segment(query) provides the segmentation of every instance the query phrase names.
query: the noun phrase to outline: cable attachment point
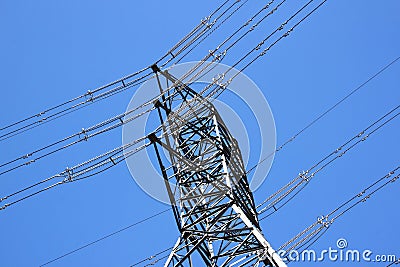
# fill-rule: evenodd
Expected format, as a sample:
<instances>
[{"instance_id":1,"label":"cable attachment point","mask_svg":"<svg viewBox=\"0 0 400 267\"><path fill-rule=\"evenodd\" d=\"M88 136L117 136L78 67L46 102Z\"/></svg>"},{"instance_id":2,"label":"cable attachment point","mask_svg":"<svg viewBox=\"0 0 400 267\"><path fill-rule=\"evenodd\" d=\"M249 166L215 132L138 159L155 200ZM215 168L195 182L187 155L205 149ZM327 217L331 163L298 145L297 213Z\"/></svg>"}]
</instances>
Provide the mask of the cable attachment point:
<instances>
[{"instance_id":1,"label":"cable attachment point","mask_svg":"<svg viewBox=\"0 0 400 267\"><path fill-rule=\"evenodd\" d=\"M226 83L220 83L218 84L219 88L225 90L228 86L228 82L224 82Z\"/></svg>"},{"instance_id":2,"label":"cable attachment point","mask_svg":"<svg viewBox=\"0 0 400 267\"><path fill-rule=\"evenodd\" d=\"M220 73L216 75L212 78L212 82L215 84L222 79L222 81L225 77L225 73Z\"/></svg>"},{"instance_id":3,"label":"cable attachment point","mask_svg":"<svg viewBox=\"0 0 400 267\"><path fill-rule=\"evenodd\" d=\"M214 57L212 58L216 58L215 52L218 51L219 47L217 47L217 48L213 50L209 50L208 53L209 51L209 56Z\"/></svg>"},{"instance_id":4,"label":"cable attachment point","mask_svg":"<svg viewBox=\"0 0 400 267\"><path fill-rule=\"evenodd\" d=\"M274 12L278 10L278 7L274 7L276 8L272 9L268 15L272 15Z\"/></svg>"},{"instance_id":5,"label":"cable attachment point","mask_svg":"<svg viewBox=\"0 0 400 267\"><path fill-rule=\"evenodd\" d=\"M361 197L367 192L364 190L358 194L357 193L357 197Z\"/></svg>"},{"instance_id":6,"label":"cable attachment point","mask_svg":"<svg viewBox=\"0 0 400 267\"><path fill-rule=\"evenodd\" d=\"M154 73L157 73L161 71L159 67L158 68L157 64L153 64L150 68L152 69Z\"/></svg>"},{"instance_id":7,"label":"cable attachment point","mask_svg":"<svg viewBox=\"0 0 400 267\"><path fill-rule=\"evenodd\" d=\"M86 101L87 102L93 102L93 92L92 92L89 90L88 90L85 95Z\"/></svg>"},{"instance_id":8,"label":"cable attachment point","mask_svg":"<svg viewBox=\"0 0 400 267\"><path fill-rule=\"evenodd\" d=\"M206 27L209 29L213 27L217 21L217 19L213 19L215 20L209 23L206 23Z\"/></svg>"},{"instance_id":9,"label":"cable attachment point","mask_svg":"<svg viewBox=\"0 0 400 267\"><path fill-rule=\"evenodd\" d=\"M68 167L65 170L65 178L63 182L72 182L73 178L73 170Z\"/></svg>"},{"instance_id":10,"label":"cable attachment point","mask_svg":"<svg viewBox=\"0 0 400 267\"><path fill-rule=\"evenodd\" d=\"M371 196L372 195L367 195L366 197L361 200L361 202L366 202Z\"/></svg>"},{"instance_id":11,"label":"cable attachment point","mask_svg":"<svg viewBox=\"0 0 400 267\"><path fill-rule=\"evenodd\" d=\"M28 161L23 164L25 165L30 165L30 164L35 162L35 159Z\"/></svg>"},{"instance_id":12,"label":"cable attachment point","mask_svg":"<svg viewBox=\"0 0 400 267\"><path fill-rule=\"evenodd\" d=\"M210 16L208 17L206 17L201 20L201 24L205 25L208 24L209 19L210 21Z\"/></svg>"},{"instance_id":13,"label":"cable attachment point","mask_svg":"<svg viewBox=\"0 0 400 267\"><path fill-rule=\"evenodd\" d=\"M224 50L224 51L217 54L212 53L212 57L213 56L215 60L220 61L226 56L227 52L227 50Z\"/></svg>"},{"instance_id":14,"label":"cable attachment point","mask_svg":"<svg viewBox=\"0 0 400 267\"><path fill-rule=\"evenodd\" d=\"M152 142L150 143L155 143L159 141L159 139L156 135L155 133L152 133L147 136L147 138Z\"/></svg>"},{"instance_id":15,"label":"cable attachment point","mask_svg":"<svg viewBox=\"0 0 400 267\"><path fill-rule=\"evenodd\" d=\"M289 36L289 34L295 29L293 28L290 29L282 36L283 38Z\"/></svg>"},{"instance_id":16,"label":"cable attachment point","mask_svg":"<svg viewBox=\"0 0 400 267\"><path fill-rule=\"evenodd\" d=\"M325 228L329 228L332 223L333 223L334 219L330 220L332 221L327 221L323 223L323 225Z\"/></svg>"},{"instance_id":17,"label":"cable attachment point","mask_svg":"<svg viewBox=\"0 0 400 267\"><path fill-rule=\"evenodd\" d=\"M42 123L48 119L48 117L46 117L38 121L38 123Z\"/></svg>"},{"instance_id":18,"label":"cable attachment point","mask_svg":"<svg viewBox=\"0 0 400 267\"><path fill-rule=\"evenodd\" d=\"M82 134L83 136L82 140L87 141L88 141L88 139L87 130L83 128L82 129L80 133L79 132L79 137L80 139Z\"/></svg>"},{"instance_id":19,"label":"cable attachment point","mask_svg":"<svg viewBox=\"0 0 400 267\"><path fill-rule=\"evenodd\" d=\"M322 215L318 217L317 220L318 224L322 224L326 219L326 216Z\"/></svg>"},{"instance_id":20,"label":"cable attachment point","mask_svg":"<svg viewBox=\"0 0 400 267\"><path fill-rule=\"evenodd\" d=\"M259 43L255 49L256 50L262 49L260 48L264 45L264 41L263 41Z\"/></svg>"},{"instance_id":21,"label":"cable attachment point","mask_svg":"<svg viewBox=\"0 0 400 267\"><path fill-rule=\"evenodd\" d=\"M328 216L325 216L321 215L321 216L317 218L317 223L322 225L326 228L330 228L329 227L333 222L333 218L330 222Z\"/></svg>"},{"instance_id":22,"label":"cable attachment point","mask_svg":"<svg viewBox=\"0 0 400 267\"><path fill-rule=\"evenodd\" d=\"M392 183L393 183L397 181L399 179L400 175L398 175L389 181Z\"/></svg>"},{"instance_id":23,"label":"cable attachment point","mask_svg":"<svg viewBox=\"0 0 400 267\"><path fill-rule=\"evenodd\" d=\"M365 141L369 136L369 134L365 135L361 140L361 141Z\"/></svg>"},{"instance_id":24,"label":"cable attachment point","mask_svg":"<svg viewBox=\"0 0 400 267\"><path fill-rule=\"evenodd\" d=\"M261 9L263 10L268 9L272 3L274 1L272 1L268 3Z\"/></svg>"},{"instance_id":25,"label":"cable attachment point","mask_svg":"<svg viewBox=\"0 0 400 267\"><path fill-rule=\"evenodd\" d=\"M310 177L307 176L309 172L308 169L307 171L303 171L298 174L298 176L304 180L304 181L308 182Z\"/></svg>"},{"instance_id":26,"label":"cable attachment point","mask_svg":"<svg viewBox=\"0 0 400 267\"><path fill-rule=\"evenodd\" d=\"M32 156L32 153L29 153L23 156L21 157L24 159L26 159Z\"/></svg>"},{"instance_id":27,"label":"cable attachment point","mask_svg":"<svg viewBox=\"0 0 400 267\"><path fill-rule=\"evenodd\" d=\"M266 48L260 53L259 57L260 56L261 57L265 55L271 48L271 46L270 46Z\"/></svg>"},{"instance_id":28,"label":"cable attachment point","mask_svg":"<svg viewBox=\"0 0 400 267\"><path fill-rule=\"evenodd\" d=\"M153 102L154 106L154 107L159 108L161 107L162 109L163 106L159 100L157 99Z\"/></svg>"},{"instance_id":29,"label":"cable attachment point","mask_svg":"<svg viewBox=\"0 0 400 267\"><path fill-rule=\"evenodd\" d=\"M337 148L334 153L337 153L342 150L343 147L342 146L338 148Z\"/></svg>"}]
</instances>

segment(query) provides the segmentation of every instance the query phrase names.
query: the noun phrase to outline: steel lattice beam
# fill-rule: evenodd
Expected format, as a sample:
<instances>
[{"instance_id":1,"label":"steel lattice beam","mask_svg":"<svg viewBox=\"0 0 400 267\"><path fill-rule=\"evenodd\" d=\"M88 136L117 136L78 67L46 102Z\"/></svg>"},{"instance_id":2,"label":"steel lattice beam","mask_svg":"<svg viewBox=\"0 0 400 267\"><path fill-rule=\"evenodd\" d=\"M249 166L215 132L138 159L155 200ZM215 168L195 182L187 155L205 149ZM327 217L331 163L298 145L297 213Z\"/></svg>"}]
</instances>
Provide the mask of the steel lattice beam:
<instances>
[{"instance_id":1,"label":"steel lattice beam","mask_svg":"<svg viewBox=\"0 0 400 267\"><path fill-rule=\"evenodd\" d=\"M164 130L164 138L159 138L154 134L148 135L153 145L162 173L178 227L181 234L165 264L166 267L179 266L193 266L192 257L195 252L200 256L206 266L258 266L259 262L267 266L286 266L268 243L261 231L253 197L247 180L245 168L237 141L232 137L214 106L199 95L188 86L180 82L168 72L160 70L157 66L153 66L162 93L163 91L160 80L161 76L175 84L175 88L164 93L155 104ZM161 155L161 149L167 151L170 162Z\"/></svg>"}]
</instances>

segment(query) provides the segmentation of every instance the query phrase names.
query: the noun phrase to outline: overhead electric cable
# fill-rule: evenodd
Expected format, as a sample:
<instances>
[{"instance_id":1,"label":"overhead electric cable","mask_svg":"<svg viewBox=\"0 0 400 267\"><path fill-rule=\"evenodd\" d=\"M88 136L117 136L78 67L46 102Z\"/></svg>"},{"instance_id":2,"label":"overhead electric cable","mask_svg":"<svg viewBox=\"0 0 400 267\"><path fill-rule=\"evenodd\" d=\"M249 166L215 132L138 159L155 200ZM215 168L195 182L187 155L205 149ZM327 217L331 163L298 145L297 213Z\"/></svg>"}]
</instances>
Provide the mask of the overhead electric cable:
<instances>
[{"instance_id":1,"label":"overhead electric cable","mask_svg":"<svg viewBox=\"0 0 400 267\"><path fill-rule=\"evenodd\" d=\"M400 56L396 58L382 68L361 84L330 107L318 116L308 124L287 140L274 151L258 162L246 172L249 173L255 169L258 166L274 155L284 147L293 141L300 135L312 126L317 122L323 118L329 113L335 109L349 98L358 91L365 87L369 83L376 78L386 70L400 60Z\"/></svg>"},{"instance_id":2,"label":"overhead electric cable","mask_svg":"<svg viewBox=\"0 0 400 267\"><path fill-rule=\"evenodd\" d=\"M400 177L399 171L400 169L400 165L387 174L380 178L370 185L339 206L328 214L320 217L311 225L281 246L278 250L285 250L286 252L284 256L294 250L302 252L298 249L303 248L307 245L306 250L319 239L336 220L360 204L364 203L380 190L397 181Z\"/></svg>"},{"instance_id":3,"label":"overhead electric cable","mask_svg":"<svg viewBox=\"0 0 400 267\"><path fill-rule=\"evenodd\" d=\"M127 89L135 85L141 84L148 77L152 75L151 66L150 66L108 84L95 89L65 102L23 119L5 126L0 129L0 132L15 126L17 126L26 122L26 124L18 128L3 134L0 134L0 141L4 140L19 133L33 128L37 126L57 118L62 117L64 113L66 114L76 109L90 104L94 101L106 98L116 93ZM192 45L195 41L201 37L214 26L216 22L220 19L232 8L240 1L234 0L227 0L207 17L200 22L192 31L181 40L178 43L156 62L156 64L160 64L165 58L171 57L167 62L160 65L160 67L164 67L168 63ZM115 86L117 86L97 96L93 95L95 94ZM72 103L74 105L58 111L57 110ZM212 23L209 23L213 16L218 16ZM223 10L224 6L228 5L229 1L233 3ZM148 72L140 77L134 78L140 74L145 73L147 70ZM188 43L191 45L186 45L184 50L180 47ZM45 117L43 116L54 111L54 113ZM35 118L40 118L37 120L29 123L30 120L37 119ZM85 100L75 104L74 103L82 99ZM198 32L203 28L200 35ZM222 14L217 15L220 10ZM194 40L190 40L190 38L194 38ZM179 52L175 52L178 48ZM234 10L235 13L238 10Z\"/></svg>"},{"instance_id":4,"label":"overhead electric cable","mask_svg":"<svg viewBox=\"0 0 400 267\"><path fill-rule=\"evenodd\" d=\"M389 267L391 267L389 266L400 264L400 258L398 258L398 259L386 266Z\"/></svg>"},{"instance_id":5,"label":"overhead electric cable","mask_svg":"<svg viewBox=\"0 0 400 267\"><path fill-rule=\"evenodd\" d=\"M38 191L27 196L12 202L6 204L2 207L0 209L4 209L9 206L17 203L21 201L59 185L74 181L80 180L84 178L93 176L94 174L82 177L78 178L78 175L71 175L71 170L67 169L67 170L55 176L53 176L38 183L46 182L50 179L62 176L68 176L68 179L64 179L64 180ZM288 31L279 38L254 59L250 62L253 62L259 58L265 55L272 47L278 43L278 41L288 36L288 33L293 31L297 26L312 14L326 2L327 0L321 2L318 6L313 9L308 13ZM88 172L101 167L105 168L95 174L102 172L112 167L113 165L107 167L103 167L111 163L115 165L121 161L121 156L118 156L118 158L114 158L110 157L110 160L106 160L95 165L96 166L89 169L79 173L79 177L84 173ZM306 3L306 4L279 27L272 33L282 30L284 26L310 4L314 1L312 0ZM250 51L257 51L272 34L271 34L266 38L253 49ZM136 153L148 145L148 144L134 150ZM0 201L3 201L9 197L15 195L16 193L10 195L2 198ZM237 62L240 62L249 55L252 53L248 53ZM219 91L215 91L206 96L209 97ZM19 193L24 191L28 188L26 188L17 192ZM242 70L251 65L248 63ZM231 82L236 75L229 80ZM226 86L222 86L223 90L227 87ZM218 90L221 86L219 84L217 88ZM197 94L195 98L200 97ZM184 76L188 76L187 72ZM233 68L231 68L227 71L229 71ZM206 91L204 89L202 92ZM200 96L203 94L201 92ZM185 86L184 84L181 86ZM210 84L213 85L214 83Z\"/></svg>"},{"instance_id":6,"label":"overhead electric cable","mask_svg":"<svg viewBox=\"0 0 400 267\"><path fill-rule=\"evenodd\" d=\"M304 189L315 176L318 173L338 159L344 156L349 151L366 140L373 134L393 120L400 114L400 112L396 112L400 107L400 105L392 109L384 115L375 121L363 130L348 140L343 144L315 164L307 170L302 172L287 184L270 196L257 206L258 209L265 205L267 205L259 210L259 214L262 214L268 211L270 212L265 217L269 216L276 212L285 205ZM284 202L279 206L276 205Z\"/></svg>"},{"instance_id":7,"label":"overhead electric cable","mask_svg":"<svg viewBox=\"0 0 400 267\"><path fill-rule=\"evenodd\" d=\"M162 95L160 94L137 107L91 127L85 129L55 142L51 144L16 158L0 165L0 168L4 167L19 161L28 159L28 160L0 172L1 175L36 162L38 160L70 147L83 141L87 141L92 137L116 128L134 120L154 110L154 106L125 121L122 118L151 104ZM264 6L254 15L248 20L237 30L228 37L202 60L199 64L205 63L207 59L221 49L224 45L244 28L249 25L252 21L264 11L267 10L274 1L272 0ZM286 0L284 0L253 25L249 30L244 33L232 44L223 52L225 53L235 45L249 33L255 29L259 25L268 17L274 13ZM76 140L35 158L30 159L33 155L76 137L78 137L78 140ZM188 81L191 82L202 73L203 73L210 64L209 64ZM114 122L116 122L116 124L91 134L92 130L93 131ZM177 84L173 84L166 90L169 91ZM189 75L185 74L180 80L187 77ZM215 57L212 62L216 61ZM193 71L193 67L192 69L189 71Z\"/></svg>"},{"instance_id":8,"label":"overhead electric cable","mask_svg":"<svg viewBox=\"0 0 400 267\"><path fill-rule=\"evenodd\" d=\"M134 227L150 220L165 213L170 210L172 209L170 208L164 210L154 214L134 223L104 236L96 240L86 244L78 248L71 251L40 265L40 267L44 266L59 260L63 258L95 244L99 242L109 238L122 232L130 229Z\"/></svg>"},{"instance_id":9,"label":"overhead electric cable","mask_svg":"<svg viewBox=\"0 0 400 267\"><path fill-rule=\"evenodd\" d=\"M140 262L139 261L139 263L140 263ZM135 263L135 265L136 265L136 264Z\"/></svg>"}]
</instances>

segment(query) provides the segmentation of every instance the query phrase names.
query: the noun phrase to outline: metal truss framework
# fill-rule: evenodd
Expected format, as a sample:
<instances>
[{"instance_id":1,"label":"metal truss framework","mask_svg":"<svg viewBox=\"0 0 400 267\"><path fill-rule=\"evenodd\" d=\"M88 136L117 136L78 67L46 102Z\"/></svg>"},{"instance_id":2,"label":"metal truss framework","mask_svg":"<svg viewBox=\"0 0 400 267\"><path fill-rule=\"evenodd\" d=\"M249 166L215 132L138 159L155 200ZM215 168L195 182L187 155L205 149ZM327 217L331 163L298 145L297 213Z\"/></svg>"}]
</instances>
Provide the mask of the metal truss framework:
<instances>
[{"instance_id":1,"label":"metal truss framework","mask_svg":"<svg viewBox=\"0 0 400 267\"><path fill-rule=\"evenodd\" d=\"M231 135L214 106L188 86L179 81L166 71L161 71L155 64L152 68L156 75L161 92L164 92L159 77L164 77L168 83L174 83L175 87L165 92L155 104L162 124L164 133L160 138L151 133L148 137L154 146L156 157L160 166L177 225L180 232L180 236L166 262L165 266L194 266L193 256L196 252L206 266L275 266L286 266L267 241L261 231L252 192L250 190L242 157L237 141ZM161 152L166 151L167 156Z\"/></svg>"}]
</instances>

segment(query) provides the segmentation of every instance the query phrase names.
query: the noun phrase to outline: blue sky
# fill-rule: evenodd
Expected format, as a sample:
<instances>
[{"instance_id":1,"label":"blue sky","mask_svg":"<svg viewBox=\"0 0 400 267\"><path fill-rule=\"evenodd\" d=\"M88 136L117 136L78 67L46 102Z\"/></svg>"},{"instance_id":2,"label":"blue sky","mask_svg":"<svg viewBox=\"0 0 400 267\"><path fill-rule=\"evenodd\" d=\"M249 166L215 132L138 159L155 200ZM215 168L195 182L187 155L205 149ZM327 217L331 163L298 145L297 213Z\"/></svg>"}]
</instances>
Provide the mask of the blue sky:
<instances>
[{"instance_id":1,"label":"blue sky","mask_svg":"<svg viewBox=\"0 0 400 267\"><path fill-rule=\"evenodd\" d=\"M219 4L211 1L65 1L16 1L0 2L0 41L1 127L81 94L151 64L206 16ZM286 39L281 42L268 54L244 71L262 90L272 109L277 129L277 143L281 144L320 114L387 64L399 56L400 3L396 1L340 0L330 1ZM126 166L121 165L93 178L51 190L0 212L1 245L0 266L37 266L100 237L167 208L142 192L132 179ZM262 229L275 248L314 222L318 215L327 213L399 164L398 118L324 171L293 201L273 216L262 221ZM254 193L257 203L309 167L399 103L400 61L388 69L276 155L272 168L263 186ZM317 251L336 246L337 238L346 238L351 249L368 249L377 254L400 254L397 204L400 187L396 182L340 219L313 247ZM165 214L55 262L48 266L128 266L172 245L178 236L172 213ZM5 162L117 114L125 112L133 91L127 91L60 119L0 143L0 161ZM121 129L51 156L30 166L0 177L0 197L32 183L52 175L121 144ZM246 7L190 56L187 60L198 60L262 5L256 1L250 0ZM231 64L247 49L253 46L272 29L266 24L238 46L223 63ZM287 7L276 14L275 21L283 21L299 6L298 2L288 0ZM348 266L348 263L325 262L323 266ZM311 263L294 263L290 266L309 266ZM371 262L370 266L387 266Z\"/></svg>"}]
</instances>

